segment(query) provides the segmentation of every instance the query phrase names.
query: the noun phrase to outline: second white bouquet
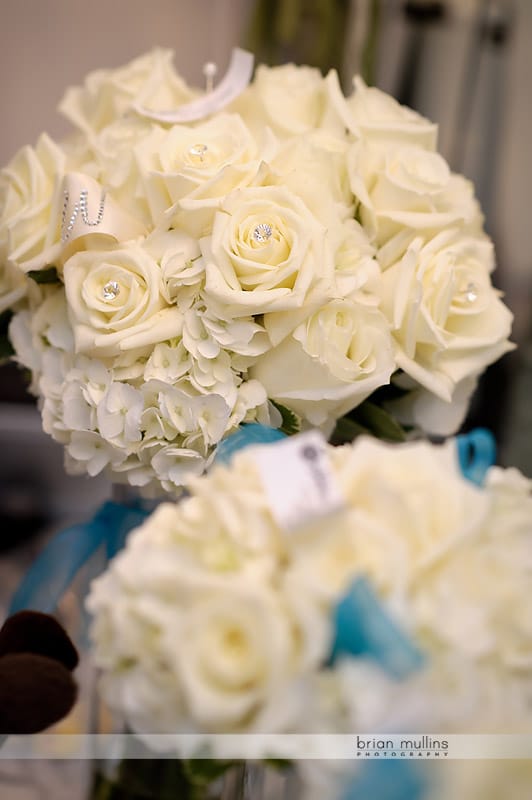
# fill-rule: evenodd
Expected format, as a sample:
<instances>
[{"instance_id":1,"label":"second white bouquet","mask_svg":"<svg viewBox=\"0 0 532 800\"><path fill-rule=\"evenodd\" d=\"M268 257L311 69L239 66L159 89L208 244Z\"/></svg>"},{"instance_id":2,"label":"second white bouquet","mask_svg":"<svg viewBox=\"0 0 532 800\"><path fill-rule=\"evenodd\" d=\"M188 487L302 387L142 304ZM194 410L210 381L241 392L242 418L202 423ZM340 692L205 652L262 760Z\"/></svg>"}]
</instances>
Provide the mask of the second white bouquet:
<instances>
[{"instance_id":1,"label":"second white bouquet","mask_svg":"<svg viewBox=\"0 0 532 800\"><path fill-rule=\"evenodd\" d=\"M101 689L106 700L134 732L149 734L203 734L205 751L224 759L224 734L338 733L379 732L507 733L529 730L532 651L532 627L527 604L532 568L530 554L532 498L529 481L515 470L489 469L484 487L475 486L461 474L454 440L441 447L419 442L393 446L362 436L355 444L332 449L309 434L237 453L229 466L215 466L206 477L190 479L190 497L178 504L164 504L129 537L125 548L93 584L87 605L94 618L91 632L95 664L103 670ZM350 760L326 788L315 777L319 764L302 761L297 766L308 785L304 798L343 798L342 782L350 778ZM287 757L271 735L258 757ZM315 471L314 490L301 502L308 470ZM312 464L293 466L294 451ZM285 501L287 482L293 491L291 504Z\"/></svg>"}]
</instances>

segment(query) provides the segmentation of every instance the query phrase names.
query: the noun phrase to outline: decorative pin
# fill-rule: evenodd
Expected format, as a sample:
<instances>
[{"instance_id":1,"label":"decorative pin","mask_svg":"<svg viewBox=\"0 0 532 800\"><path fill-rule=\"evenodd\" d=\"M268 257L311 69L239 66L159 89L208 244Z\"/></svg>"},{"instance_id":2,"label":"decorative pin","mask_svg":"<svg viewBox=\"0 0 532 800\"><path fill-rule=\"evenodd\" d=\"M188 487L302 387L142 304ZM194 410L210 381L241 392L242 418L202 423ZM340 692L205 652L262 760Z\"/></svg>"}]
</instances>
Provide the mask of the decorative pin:
<instances>
[{"instance_id":1,"label":"decorative pin","mask_svg":"<svg viewBox=\"0 0 532 800\"><path fill-rule=\"evenodd\" d=\"M273 232L272 226L267 223L261 223L255 227L252 234L252 237L257 243L262 244L266 243L271 237Z\"/></svg>"},{"instance_id":2,"label":"decorative pin","mask_svg":"<svg viewBox=\"0 0 532 800\"><path fill-rule=\"evenodd\" d=\"M202 143L199 143L194 145L189 148L188 152L192 159L197 160L203 163L204 161L205 155L208 150L208 146Z\"/></svg>"},{"instance_id":3,"label":"decorative pin","mask_svg":"<svg viewBox=\"0 0 532 800\"><path fill-rule=\"evenodd\" d=\"M69 192L65 189L63 196L63 203L61 233L61 239L63 243L68 240L73 229L79 214L81 211L81 217L84 224L90 227L98 226L102 222L104 213L106 193L102 191L98 212L96 218L91 220L88 215L88 190L84 189L80 191L78 202L74 203L70 216L67 222L67 217L69 208L70 196Z\"/></svg>"},{"instance_id":4,"label":"decorative pin","mask_svg":"<svg viewBox=\"0 0 532 800\"><path fill-rule=\"evenodd\" d=\"M216 63L209 61L204 64L202 72L205 78L206 83L205 90L208 93L213 91L214 85L214 80L218 70Z\"/></svg>"},{"instance_id":5,"label":"decorative pin","mask_svg":"<svg viewBox=\"0 0 532 800\"><path fill-rule=\"evenodd\" d=\"M469 282L466 287L464 294L465 298L467 302L472 303L476 301L478 297L478 289L475 283Z\"/></svg>"},{"instance_id":6,"label":"decorative pin","mask_svg":"<svg viewBox=\"0 0 532 800\"><path fill-rule=\"evenodd\" d=\"M104 285L102 289L102 294L105 301L111 301L115 299L119 295L120 291L120 287L117 281L111 280Z\"/></svg>"},{"instance_id":7,"label":"decorative pin","mask_svg":"<svg viewBox=\"0 0 532 800\"><path fill-rule=\"evenodd\" d=\"M478 299L479 291L477 285L473 281L469 281L469 282L462 284L458 290L458 295L460 299L465 301L470 304L474 303Z\"/></svg>"}]
</instances>

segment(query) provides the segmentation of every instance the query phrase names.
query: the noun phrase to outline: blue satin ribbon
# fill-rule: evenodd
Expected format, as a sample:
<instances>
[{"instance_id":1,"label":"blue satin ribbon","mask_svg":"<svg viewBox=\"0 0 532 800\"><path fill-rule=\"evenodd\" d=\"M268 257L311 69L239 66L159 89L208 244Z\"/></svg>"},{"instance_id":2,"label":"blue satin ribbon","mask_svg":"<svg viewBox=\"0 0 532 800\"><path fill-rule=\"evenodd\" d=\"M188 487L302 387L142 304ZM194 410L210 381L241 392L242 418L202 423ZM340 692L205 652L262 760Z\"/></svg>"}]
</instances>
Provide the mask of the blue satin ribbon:
<instances>
[{"instance_id":1,"label":"blue satin ribbon","mask_svg":"<svg viewBox=\"0 0 532 800\"><path fill-rule=\"evenodd\" d=\"M332 660L342 656L368 656L376 661L384 671L396 679L403 679L424 665L426 659L416 646L388 615L365 577L360 577L355 580L336 606L334 614L335 632ZM415 764L381 757L378 761L371 754L341 793L339 800L421 800L426 796L427 782Z\"/></svg>"},{"instance_id":2,"label":"blue satin ribbon","mask_svg":"<svg viewBox=\"0 0 532 800\"><path fill-rule=\"evenodd\" d=\"M465 478L480 486L484 484L486 473L496 460L496 442L491 432L486 429L478 428L466 434L457 436L456 443L460 467Z\"/></svg>"},{"instance_id":3,"label":"blue satin ribbon","mask_svg":"<svg viewBox=\"0 0 532 800\"><path fill-rule=\"evenodd\" d=\"M376 661L389 674L396 679L401 680L424 665L425 661L423 654L388 614L365 577L359 576L353 582L334 609L334 621L335 637L332 650L331 662L344 655L353 656L368 656Z\"/></svg>"},{"instance_id":4,"label":"blue satin ribbon","mask_svg":"<svg viewBox=\"0 0 532 800\"><path fill-rule=\"evenodd\" d=\"M104 547L109 560L123 548L128 532L143 522L150 512L140 505L126 506L108 500L99 510L91 520L71 527L60 532L49 542L28 571L12 599L8 613L12 614L24 609L30 609L51 614L79 571L100 548ZM244 425L219 445L215 459L226 464L235 452L249 445L266 444L285 438L285 434L276 429L254 423Z\"/></svg>"},{"instance_id":5,"label":"blue satin ribbon","mask_svg":"<svg viewBox=\"0 0 532 800\"><path fill-rule=\"evenodd\" d=\"M383 758L370 760L368 756L368 761L364 762L356 776L341 795L341 800L420 800L425 797L428 787L427 775L422 773L418 765L407 761Z\"/></svg>"},{"instance_id":6,"label":"blue satin ribbon","mask_svg":"<svg viewBox=\"0 0 532 800\"><path fill-rule=\"evenodd\" d=\"M279 441L286 438L286 434L277 429L257 423L244 424L235 432L221 442L218 446L215 457L215 462L225 464L229 463L233 455L240 450L252 445L269 444Z\"/></svg>"},{"instance_id":7,"label":"blue satin ribbon","mask_svg":"<svg viewBox=\"0 0 532 800\"><path fill-rule=\"evenodd\" d=\"M60 532L48 543L27 572L11 601L9 611L10 615L24 609L30 609L52 614L63 595L80 569L101 547L105 547L106 556L111 559L124 545L127 534L145 520L149 512L139 505L131 507L108 501L98 510L93 518L86 522L75 525Z\"/></svg>"}]
</instances>

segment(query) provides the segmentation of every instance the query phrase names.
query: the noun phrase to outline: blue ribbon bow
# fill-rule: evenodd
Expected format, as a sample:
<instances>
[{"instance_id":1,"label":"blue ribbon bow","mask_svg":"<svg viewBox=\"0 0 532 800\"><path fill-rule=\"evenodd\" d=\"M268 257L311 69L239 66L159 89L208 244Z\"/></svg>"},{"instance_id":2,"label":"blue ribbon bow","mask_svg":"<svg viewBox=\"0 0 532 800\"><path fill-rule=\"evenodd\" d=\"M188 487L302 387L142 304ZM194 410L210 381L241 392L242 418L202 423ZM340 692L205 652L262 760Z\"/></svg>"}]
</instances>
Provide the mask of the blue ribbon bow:
<instances>
[{"instance_id":1,"label":"blue ribbon bow","mask_svg":"<svg viewBox=\"0 0 532 800\"><path fill-rule=\"evenodd\" d=\"M215 462L225 464L229 463L233 455L240 450L250 446L262 444L271 444L286 438L286 434L280 430L257 423L243 424L235 433L221 441L217 448L215 458Z\"/></svg>"},{"instance_id":2,"label":"blue ribbon bow","mask_svg":"<svg viewBox=\"0 0 532 800\"><path fill-rule=\"evenodd\" d=\"M373 659L392 677L401 680L424 665L425 661L423 654L387 612L378 598L365 576L358 576L340 599L334 610L334 624L335 636L331 657L331 662L344 655L357 656L368 656Z\"/></svg>"},{"instance_id":3,"label":"blue ribbon bow","mask_svg":"<svg viewBox=\"0 0 532 800\"><path fill-rule=\"evenodd\" d=\"M112 558L124 545L128 532L142 523L149 513L139 505L131 507L125 506L108 500L88 522L77 524L62 531L53 538L45 547L26 574L11 601L9 611L10 615L24 609L32 609L47 613L52 613L63 595L82 566L104 545L108 559Z\"/></svg>"},{"instance_id":4,"label":"blue ribbon bow","mask_svg":"<svg viewBox=\"0 0 532 800\"><path fill-rule=\"evenodd\" d=\"M465 478L479 486L483 486L488 469L496 462L496 442L491 432L486 429L478 428L466 434L457 436L456 443L460 467Z\"/></svg>"}]
</instances>

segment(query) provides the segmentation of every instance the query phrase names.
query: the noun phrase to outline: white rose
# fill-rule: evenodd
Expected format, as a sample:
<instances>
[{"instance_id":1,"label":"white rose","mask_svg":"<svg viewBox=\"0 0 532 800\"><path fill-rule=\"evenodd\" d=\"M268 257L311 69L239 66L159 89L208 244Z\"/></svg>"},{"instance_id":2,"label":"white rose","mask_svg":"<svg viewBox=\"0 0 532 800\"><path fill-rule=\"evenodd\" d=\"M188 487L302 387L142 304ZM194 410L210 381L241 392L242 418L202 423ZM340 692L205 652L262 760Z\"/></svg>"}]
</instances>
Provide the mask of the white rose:
<instances>
[{"instance_id":1,"label":"white rose","mask_svg":"<svg viewBox=\"0 0 532 800\"><path fill-rule=\"evenodd\" d=\"M156 705L149 700L158 696L157 686L164 672L174 685L167 702L173 710L175 729L203 728L209 731L236 729L279 730L294 713L294 698L290 693L297 669L298 637L293 622L279 595L264 583L272 573L268 563L247 554L240 544L227 538L233 531L212 514L211 496L191 498L179 506L164 504L129 539L126 549L116 558L108 573L94 581L87 606L94 616L91 634L95 647L95 662L106 671L104 682L115 687L114 705L127 714L128 721L150 733L164 725ZM126 701L125 688L140 671L146 682L133 707ZM187 647L175 647L178 641L187 641Z\"/></svg>"},{"instance_id":2,"label":"white rose","mask_svg":"<svg viewBox=\"0 0 532 800\"><path fill-rule=\"evenodd\" d=\"M222 113L197 126L175 125L166 130L154 125L150 134L139 140L134 149L134 169L141 196L147 201L153 223L179 228L198 238L211 228L214 211L230 191L248 185L255 177L262 161L271 158L277 146L272 133L266 132L261 143L257 143L239 115Z\"/></svg>"},{"instance_id":3,"label":"white rose","mask_svg":"<svg viewBox=\"0 0 532 800\"><path fill-rule=\"evenodd\" d=\"M368 143L360 141L352 144L347 157L348 169L352 191L361 204L360 211L361 221L378 246L382 247L396 235L404 238L409 231L411 237L417 232L440 230L458 224L479 232L482 227L482 217L470 182L460 176L451 174L448 164L440 155L417 146L384 142Z\"/></svg>"},{"instance_id":4,"label":"white rose","mask_svg":"<svg viewBox=\"0 0 532 800\"><path fill-rule=\"evenodd\" d=\"M486 495L463 477L460 471L454 441L442 446L418 442L394 445L362 436L350 447L331 450L331 457L337 470L341 487L352 508L373 522L386 527L406 545L410 562L409 575L396 578L413 580L418 570L426 569L459 542L473 536L485 519L489 506ZM380 566L376 562L377 578ZM387 503L381 502L386 495Z\"/></svg>"},{"instance_id":5,"label":"white rose","mask_svg":"<svg viewBox=\"0 0 532 800\"><path fill-rule=\"evenodd\" d=\"M529 557L530 533L520 541L510 526L506 526L504 518L498 517L496 538L482 531L473 541L451 552L429 575L419 576L411 603L412 617L426 642L435 650L446 648L456 649L474 659L488 659L498 664L500 670L530 671L532 664L532 624L526 606L532 571ZM442 606L446 609L445 615L441 615ZM512 625L506 623L511 619Z\"/></svg>"},{"instance_id":6,"label":"white rose","mask_svg":"<svg viewBox=\"0 0 532 800\"><path fill-rule=\"evenodd\" d=\"M401 387L408 391L405 395L387 403L386 407L404 426L413 426L419 428L423 431L438 436L451 436L459 430L465 419L470 406L470 400L477 387L479 378L478 374L469 375L461 380L453 387L451 400L442 399L403 373L395 379Z\"/></svg>"},{"instance_id":7,"label":"white rose","mask_svg":"<svg viewBox=\"0 0 532 800\"><path fill-rule=\"evenodd\" d=\"M174 676L164 663L154 658L116 674L105 674L100 681L98 689L109 708L125 718L130 729L138 733L174 734L188 731L178 726L184 715L184 699L181 695ZM157 734L154 741L147 737L146 744L151 750L168 749L157 743ZM144 647L149 648L149 633L146 629ZM127 625L127 617L125 613L122 621Z\"/></svg>"},{"instance_id":8,"label":"white rose","mask_svg":"<svg viewBox=\"0 0 532 800\"><path fill-rule=\"evenodd\" d=\"M390 445L368 437L358 437L354 445L329 450L332 467L340 490L347 502L347 510L334 520L324 536L324 528L310 527L290 539L291 557L287 580L302 593L320 603L334 604L358 575L366 574L392 606L402 610L405 598L425 573L428 580L435 565L462 542L476 536L488 513L489 501L485 494L463 478L459 471L454 443L441 447L419 442L408 444Z\"/></svg>"},{"instance_id":9,"label":"white rose","mask_svg":"<svg viewBox=\"0 0 532 800\"><path fill-rule=\"evenodd\" d=\"M478 374L488 365L513 347L508 341L511 327L512 315L491 285L489 273L493 264L492 244L487 240L462 237L452 230L442 232L426 243L420 237L410 245L404 257L382 274L382 309L390 322L397 347L396 359L399 366L420 384L444 401L451 402L455 388L464 379Z\"/></svg>"},{"instance_id":10,"label":"white rose","mask_svg":"<svg viewBox=\"0 0 532 800\"><path fill-rule=\"evenodd\" d=\"M121 210L140 222L146 229L150 229L154 224L149 195L143 188L143 171L137 157L137 146L141 146L146 142L151 142L156 151L156 143L153 139L152 131L162 134L161 130L145 119L135 115L127 115L106 126L91 142L91 152L83 169L95 174L99 182L111 192L114 201ZM108 194L107 203L111 199Z\"/></svg>"},{"instance_id":11,"label":"white rose","mask_svg":"<svg viewBox=\"0 0 532 800\"><path fill-rule=\"evenodd\" d=\"M377 307L380 293L379 285L380 275L379 265L374 257L375 251L362 227L353 219L336 219L330 225L325 234L325 244L328 253L332 254L334 269L332 286L323 298L312 299L299 309L293 309L289 312L271 312L264 315L264 327L269 338L267 349L278 344L295 329L298 325L309 317L313 308L317 311L325 305L328 299L340 298L349 302L360 301ZM260 355L262 351L255 349L254 355ZM231 345L231 349L237 349Z\"/></svg>"},{"instance_id":12,"label":"white rose","mask_svg":"<svg viewBox=\"0 0 532 800\"><path fill-rule=\"evenodd\" d=\"M303 136L293 137L283 142L278 152L269 163L269 174L262 180L269 185L283 186L302 199L313 214L327 228L354 216L354 203L349 181L346 159L347 144L342 140L317 131Z\"/></svg>"},{"instance_id":13,"label":"white rose","mask_svg":"<svg viewBox=\"0 0 532 800\"><path fill-rule=\"evenodd\" d=\"M206 277L205 291L208 301L214 301L226 314L237 316L301 308L309 299L309 294L322 294L331 287L333 263L322 226L297 196L280 187L259 187L239 190L228 195L215 217L212 236L201 240L200 244L205 261Z\"/></svg>"},{"instance_id":14,"label":"white rose","mask_svg":"<svg viewBox=\"0 0 532 800\"><path fill-rule=\"evenodd\" d=\"M207 593L193 602L188 609L182 630L182 638L187 641L187 647L176 648L175 655L190 715L201 727L210 731L251 730L274 732L285 727L289 710L293 705L289 690L294 671L296 640L292 622L274 594L264 589L227 585L222 591Z\"/></svg>"},{"instance_id":15,"label":"white rose","mask_svg":"<svg viewBox=\"0 0 532 800\"><path fill-rule=\"evenodd\" d=\"M286 65L276 67L258 66L253 85L236 100L231 108L240 113L249 127L261 130L266 126L271 128L280 137L304 134L317 128L326 126L339 133L342 129L342 123L332 107L327 83L317 69L305 66Z\"/></svg>"},{"instance_id":16,"label":"white rose","mask_svg":"<svg viewBox=\"0 0 532 800\"><path fill-rule=\"evenodd\" d=\"M161 294L161 268L140 245L131 243L127 247L114 250L78 252L65 262L64 271L65 288L77 352L105 356L118 355L121 351L141 347L170 339L180 330L181 315L178 309L169 307Z\"/></svg>"},{"instance_id":17,"label":"white rose","mask_svg":"<svg viewBox=\"0 0 532 800\"><path fill-rule=\"evenodd\" d=\"M382 167L373 178L370 194L372 208L376 214L385 216L387 212L433 212L439 195L446 187L450 179L450 170L448 164L439 154L427 151L419 146L389 147L383 155ZM360 172L356 169L354 177Z\"/></svg>"},{"instance_id":18,"label":"white rose","mask_svg":"<svg viewBox=\"0 0 532 800\"><path fill-rule=\"evenodd\" d=\"M12 263L6 261L0 263L0 314L8 309L14 308L26 295L28 288L27 280L24 274L17 266Z\"/></svg>"},{"instance_id":19,"label":"white rose","mask_svg":"<svg viewBox=\"0 0 532 800\"><path fill-rule=\"evenodd\" d=\"M336 300L329 303L312 315L276 347L259 358L251 369L249 374L264 385L269 397L286 405L315 425L327 425L362 402L379 386L388 383L395 366L388 325L384 317L377 309L350 300Z\"/></svg>"},{"instance_id":20,"label":"white rose","mask_svg":"<svg viewBox=\"0 0 532 800\"><path fill-rule=\"evenodd\" d=\"M397 141L417 145L433 151L436 147L437 125L428 120L415 111L398 103L392 96L374 87L368 87L360 77L356 76L353 80L355 91L346 101L350 123L348 127L356 134L361 134L368 139Z\"/></svg>"},{"instance_id":21,"label":"white rose","mask_svg":"<svg viewBox=\"0 0 532 800\"><path fill-rule=\"evenodd\" d=\"M364 228L355 219L348 219L333 226L327 231L334 248L335 278L336 291L334 297L356 299L360 290L369 302L371 294L376 305L379 293L380 268L375 256L375 250L370 241Z\"/></svg>"},{"instance_id":22,"label":"white rose","mask_svg":"<svg viewBox=\"0 0 532 800\"><path fill-rule=\"evenodd\" d=\"M198 541L198 531L202 531L201 536L210 540L216 535L231 543L234 558L239 563L244 553L266 560L265 574L271 577L275 575L276 561L272 556L284 552L280 533L273 520L254 458L247 449L235 454L230 466L215 464L206 479L191 477L187 484L193 496L190 502L181 507L182 517L192 539ZM236 484L239 488L238 492L233 491Z\"/></svg>"},{"instance_id":23,"label":"white rose","mask_svg":"<svg viewBox=\"0 0 532 800\"><path fill-rule=\"evenodd\" d=\"M116 69L94 71L87 76L83 87L72 87L68 89L59 106L61 112L90 139L99 131L129 111L135 103L157 111L162 110L173 109L193 98L194 94L176 73L173 66L173 51L157 48L125 65Z\"/></svg>"},{"instance_id":24,"label":"white rose","mask_svg":"<svg viewBox=\"0 0 532 800\"><path fill-rule=\"evenodd\" d=\"M532 559L530 554L532 499L530 492L531 482L514 470L493 469L488 474L484 493L487 510L485 518L473 537L465 539L449 550L429 571L420 573L414 583L410 603L410 617L428 647L439 652L444 648L464 654L480 663L488 663L502 674L525 675L532 665L532 625L528 611L527 600L532 572ZM440 614L444 605L445 615Z\"/></svg>"},{"instance_id":25,"label":"white rose","mask_svg":"<svg viewBox=\"0 0 532 800\"><path fill-rule=\"evenodd\" d=\"M350 509L336 516L333 524L329 526L327 536L314 525L310 532L300 531L292 542L290 561L285 580L285 588L294 596L305 597L305 602L330 613L335 606L357 577L363 574L369 575L374 585L380 590L393 595L404 588L404 582L411 566L411 560L406 543L396 531L363 513Z\"/></svg>"},{"instance_id":26,"label":"white rose","mask_svg":"<svg viewBox=\"0 0 532 800\"><path fill-rule=\"evenodd\" d=\"M47 252L53 253L53 246L57 245L59 232L54 229L52 216L55 206L59 180L64 173L66 157L62 149L45 134L41 134L35 149L28 146L21 149L7 167L3 168L0 175L0 261L8 260L23 269L28 268L26 264L36 257L44 257Z\"/></svg>"}]
</instances>

